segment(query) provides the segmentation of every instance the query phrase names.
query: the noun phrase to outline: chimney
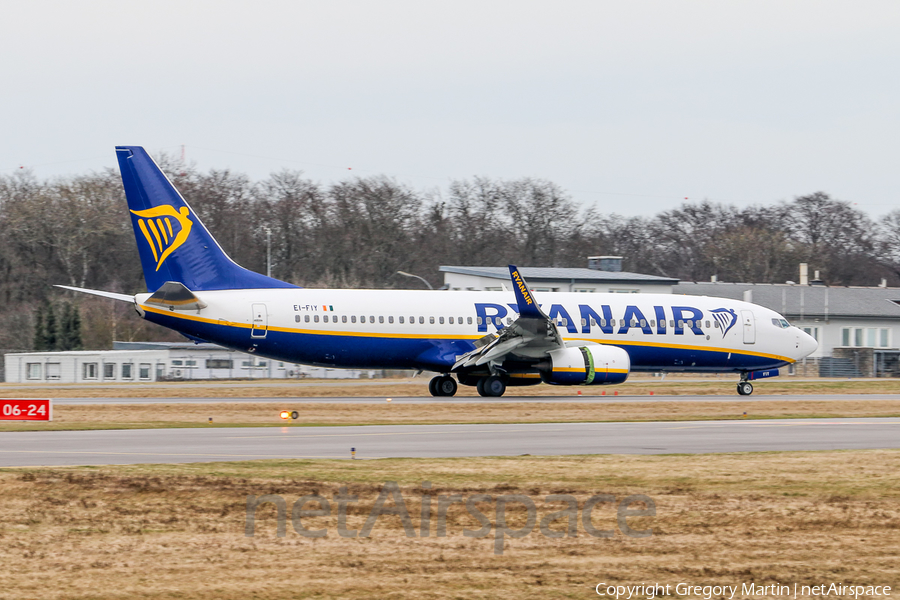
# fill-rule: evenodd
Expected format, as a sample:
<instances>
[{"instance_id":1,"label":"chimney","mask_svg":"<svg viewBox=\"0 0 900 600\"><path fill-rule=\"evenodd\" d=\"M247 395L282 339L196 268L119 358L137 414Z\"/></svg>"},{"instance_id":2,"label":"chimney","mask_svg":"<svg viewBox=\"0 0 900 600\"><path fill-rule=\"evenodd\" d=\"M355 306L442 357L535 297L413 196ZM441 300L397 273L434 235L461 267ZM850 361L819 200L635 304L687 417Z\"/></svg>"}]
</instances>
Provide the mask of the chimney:
<instances>
[{"instance_id":1,"label":"chimney","mask_svg":"<svg viewBox=\"0 0 900 600\"><path fill-rule=\"evenodd\" d=\"M799 267L799 285L809 285L808 270L808 263L800 263Z\"/></svg>"},{"instance_id":2,"label":"chimney","mask_svg":"<svg viewBox=\"0 0 900 600\"><path fill-rule=\"evenodd\" d=\"M588 269L612 272L622 272L622 263L623 257L619 256L594 256L592 257L588 257Z\"/></svg>"}]
</instances>

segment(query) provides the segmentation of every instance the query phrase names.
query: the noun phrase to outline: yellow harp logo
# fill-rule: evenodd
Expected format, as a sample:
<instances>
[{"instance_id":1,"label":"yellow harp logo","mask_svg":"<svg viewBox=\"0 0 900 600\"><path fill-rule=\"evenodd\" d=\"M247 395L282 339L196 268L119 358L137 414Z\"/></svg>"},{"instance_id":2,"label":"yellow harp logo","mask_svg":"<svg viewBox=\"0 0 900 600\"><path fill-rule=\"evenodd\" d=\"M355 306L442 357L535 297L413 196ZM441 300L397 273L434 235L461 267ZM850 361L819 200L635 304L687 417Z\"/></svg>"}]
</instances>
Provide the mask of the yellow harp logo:
<instances>
[{"instance_id":1,"label":"yellow harp logo","mask_svg":"<svg viewBox=\"0 0 900 600\"><path fill-rule=\"evenodd\" d=\"M157 263L156 270L157 272L167 257L185 242L191 230L192 222L188 217L189 211L188 207L181 207L178 212L171 205L164 205L141 211L130 211L138 217L138 226L146 239Z\"/></svg>"}]
</instances>

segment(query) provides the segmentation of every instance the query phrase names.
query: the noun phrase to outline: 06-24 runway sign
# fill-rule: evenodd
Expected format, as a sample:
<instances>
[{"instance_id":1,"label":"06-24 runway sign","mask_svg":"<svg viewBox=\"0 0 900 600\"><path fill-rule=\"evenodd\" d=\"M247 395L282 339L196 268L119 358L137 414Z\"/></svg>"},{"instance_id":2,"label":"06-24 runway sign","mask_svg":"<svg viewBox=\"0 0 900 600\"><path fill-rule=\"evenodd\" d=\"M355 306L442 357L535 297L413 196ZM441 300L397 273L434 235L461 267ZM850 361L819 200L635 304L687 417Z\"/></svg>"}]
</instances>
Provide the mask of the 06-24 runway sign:
<instances>
[{"instance_id":1,"label":"06-24 runway sign","mask_svg":"<svg viewBox=\"0 0 900 600\"><path fill-rule=\"evenodd\" d=\"M0 421L52 421L52 400L48 399L0 399Z\"/></svg>"}]
</instances>

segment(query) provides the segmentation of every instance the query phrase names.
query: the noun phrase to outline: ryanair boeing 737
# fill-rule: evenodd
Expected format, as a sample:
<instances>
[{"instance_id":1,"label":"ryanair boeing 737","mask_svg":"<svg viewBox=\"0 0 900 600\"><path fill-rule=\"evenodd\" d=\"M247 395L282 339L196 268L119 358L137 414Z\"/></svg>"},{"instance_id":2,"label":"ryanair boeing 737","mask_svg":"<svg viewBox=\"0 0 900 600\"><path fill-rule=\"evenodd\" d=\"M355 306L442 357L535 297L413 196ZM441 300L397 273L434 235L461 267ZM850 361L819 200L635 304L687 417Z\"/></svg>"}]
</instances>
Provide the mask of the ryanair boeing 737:
<instances>
[{"instance_id":1,"label":"ryanair boeing 737","mask_svg":"<svg viewBox=\"0 0 900 600\"><path fill-rule=\"evenodd\" d=\"M306 289L241 268L226 254L143 147L124 146L116 150L148 292L129 295L63 286L59 287L129 302L144 319L178 331L189 338L281 361L328 367L376 369L413 369L438 373L428 384L433 396L454 396L458 383L476 387L481 396L502 396L508 386L547 384L584 386L622 383L632 371L739 373L738 394L752 394L752 380L779 374L777 370L814 352L818 342L773 311L753 304L728 299L658 294L606 294L546 293L536 298L515 266L509 266L512 292Z\"/></svg>"}]
</instances>

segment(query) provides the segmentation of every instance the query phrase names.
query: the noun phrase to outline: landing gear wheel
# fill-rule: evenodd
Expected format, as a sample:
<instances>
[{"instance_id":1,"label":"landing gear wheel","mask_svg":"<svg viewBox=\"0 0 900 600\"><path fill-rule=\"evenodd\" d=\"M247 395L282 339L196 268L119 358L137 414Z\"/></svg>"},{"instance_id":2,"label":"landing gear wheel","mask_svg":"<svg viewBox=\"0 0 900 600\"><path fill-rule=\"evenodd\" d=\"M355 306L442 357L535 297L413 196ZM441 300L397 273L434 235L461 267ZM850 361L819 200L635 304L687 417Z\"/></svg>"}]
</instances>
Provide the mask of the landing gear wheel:
<instances>
[{"instance_id":1,"label":"landing gear wheel","mask_svg":"<svg viewBox=\"0 0 900 600\"><path fill-rule=\"evenodd\" d=\"M479 395L486 397L500 397L505 393L506 385L504 381L499 376L489 376L478 381L477 388Z\"/></svg>"},{"instance_id":2,"label":"landing gear wheel","mask_svg":"<svg viewBox=\"0 0 900 600\"><path fill-rule=\"evenodd\" d=\"M737 391L739 395L748 396L752 394L753 390L753 385L747 381L743 381L737 384Z\"/></svg>"},{"instance_id":3,"label":"landing gear wheel","mask_svg":"<svg viewBox=\"0 0 900 600\"><path fill-rule=\"evenodd\" d=\"M456 381L450 375L445 375L445 376L437 378L437 382L435 387L438 394L435 395L449 397L454 396L458 388Z\"/></svg>"},{"instance_id":4,"label":"landing gear wheel","mask_svg":"<svg viewBox=\"0 0 900 600\"><path fill-rule=\"evenodd\" d=\"M436 397L443 396L454 396L457 391L457 383L451 376L447 375L435 376L429 382L429 391L431 395Z\"/></svg>"}]
</instances>

